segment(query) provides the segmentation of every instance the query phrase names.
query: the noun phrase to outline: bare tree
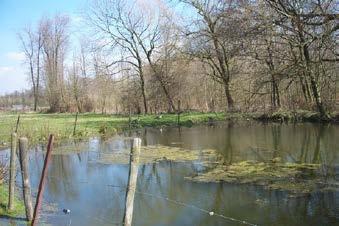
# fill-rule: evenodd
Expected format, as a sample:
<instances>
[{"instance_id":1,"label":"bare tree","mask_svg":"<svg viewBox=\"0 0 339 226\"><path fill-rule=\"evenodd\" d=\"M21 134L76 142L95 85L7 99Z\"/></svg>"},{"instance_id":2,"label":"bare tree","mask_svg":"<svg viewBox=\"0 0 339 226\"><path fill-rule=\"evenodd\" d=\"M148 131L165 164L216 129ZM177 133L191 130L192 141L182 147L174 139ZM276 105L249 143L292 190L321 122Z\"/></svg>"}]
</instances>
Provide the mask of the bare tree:
<instances>
[{"instance_id":1,"label":"bare tree","mask_svg":"<svg viewBox=\"0 0 339 226\"><path fill-rule=\"evenodd\" d=\"M107 67L115 66L119 63L124 63L128 65L136 71L136 73L139 77L141 93L142 93L144 107L144 111L147 115L148 110L146 93L145 89L144 68L144 63L142 59L140 48L134 33L139 32L140 26L139 21L132 21L132 13L124 1L117 0L113 1L109 0L101 0L95 2L91 9L92 13L89 15L90 21L101 33L103 38L109 39L110 47L119 47L123 55L122 59L114 59Z\"/></svg>"},{"instance_id":2,"label":"bare tree","mask_svg":"<svg viewBox=\"0 0 339 226\"><path fill-rule=\"evenodd\" d=\"M42 45L43 45L42 32L41 27L39 26L35 31L30 27L25 28L19 35L19 38L21 41L22 48L25 55L26 60L29 66L30 82L31 80L34 100L34 106L33 108L35 112L38 106L39 101L40 79L41 66L40 65Z\"/></svg>"},{"instance_id":3,"label":"bare tree","mask_svg":"<svg viewBox=\"0 0 339 226\"><path fill-rule=\"evenodd\" d=\"M65 98L64 81L64 62L66 53L66 49L68 44L68 29L69 19L65 16L58 15L51 19L44 19L42 23L42 32L43 42L45 78L47 97L50 107L50 111L54 112L63 110L63 111L67 110L67 106Z\"/></svg>"},{"instance_id":4,"label":"bare tree","mask_svg":"<svg viewBox=\"0 0 339 226\"><path fill-rule=\"evenodd\" d=\"M117 63L124 63L130 66L135 71L139 78L141 91L143 99L144 111L146 114L148 110L145 83L145 76L144 69L147 62L160 84L172 108L175 109L173 101L168 89L167 85L161 75L162 72L157 65L154 56L155 49L159 48L158 43L160 36L159 21L160 15L155 14L151 15L147 14L135 1L109 0L98 0L93 4L89 18L90 22L100 31L104 38L109 39L109 43L110 47L118 47L123 56L122 59L115 59L110 65L114 65ZM151 17L155 15L155 19Z\"/></svg>"},{"instance_id":5,"label":"bare tree","mask_svg":"<svg viewBox=\"0 0 339 226\"><path fill-rule=\"evenodd\" d=\"M304 1L292 1L288 0L284 1L275 0L267 1L267 4L276 12L272 17L274 24L280 28L280 33L281 37L288 41L292 51L297 56L294 60L301 63L299 67L303 73L302 85L306 94L311 93L318 111L324 117L326 117L326 112L321 92L320 83L326 76L324 66L327 61L337 61L333 46L334 34L339 28L337 21L339 15L335 13L335 1L330 0L322 1Z\"/></svg>"},{"instance_id":6,"label":"bare tree","mask_svg":"<svg viewBox=\"0 0 339 226\"><path fill-rule=\"evenodd\" d=\"M241 1L209 0L184 0L180 1L192 6L198 14L199 18L193 22L185 32L191 42L190 49L190 53L199 58L210 67L211 75L213 79L223 84L229 112L234 110L234 101L231 94L230 87L230 82L232 74L236 73L232 66L242 48L242 39L245 34L245 29L244 24L239 15L241 15Z\"/></svg>"},{"instance_id":7,"label":"bare tree","mask_svg":"<svg viewBox=\"0 0 339 226\"><path fill-rule=\"evenodd\" d=\"M90 37L90 43L80 43L80 49L74 48L79 43L72 43L71 49L75 50L73 61L68 66L67 55L69 37L68 18L60 15L49 19L43 19L35 29L27 28L19 35L25 55L33 91L17 94L8 95L0 99L1 106L7 106L14 103L33 103L35 110L40 106L49 104L51 111L72 111L85 112L95 109L103 113L112 112L154 113L176 111L180 100L181 110L218 111L225 110L260 111L295 110L299 109L316 110L326 119L328 111L334 110L336 106L338 85L337 67L338 55L337 51L338 19L334 0L303 0L299 1L285 0L266 0L262 1L240 0L150 0L146 1L132 0L92 0L87 16L90 26L96 33ZM177 11L177 7L184 6L183 12Z\"/></svg>"}]
</instances>

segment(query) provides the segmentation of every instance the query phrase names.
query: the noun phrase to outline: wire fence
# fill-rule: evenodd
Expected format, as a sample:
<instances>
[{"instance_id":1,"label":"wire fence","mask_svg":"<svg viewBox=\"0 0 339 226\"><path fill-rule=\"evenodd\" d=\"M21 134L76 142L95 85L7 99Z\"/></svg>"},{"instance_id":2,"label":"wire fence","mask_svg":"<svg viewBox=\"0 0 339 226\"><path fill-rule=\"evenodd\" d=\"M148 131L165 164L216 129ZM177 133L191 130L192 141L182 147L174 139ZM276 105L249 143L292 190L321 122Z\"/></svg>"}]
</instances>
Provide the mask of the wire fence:
<instances>
[{"instance_id":1,"label":"wire fence","mask_svg":"<svg viewBox=\"0 0 339 226\"><path fill-rule=\"evenodd\" d=\"M179 200L173 199L165 195L161 194L154 194L146 192L141 189L136 189L136 194L142 195L153 198L162 200L175 205L191 209L200 212L209 216L210 217L216 217L222 219L226 221L233 222L238 224L255 226L256 224L250 222L246 220L237 219L233 217L229 216L216 212L214 212L215 210L210 209L206 209L194 204L185 202ZM119 195L123 196L125 195L127 187L126 185L108 184L102 184L98 185L98 183L86 181L87 180L79 181L68 181L64 178L60 176L59 177L50 175L46 178L49 180L55 180L62 181L62 183L71 184L78 184L86 186L104 186L114 188L118 188L121 190L115 190L116 193L122 193ZM99 222L112 225L123 225L123 222L111 222L105 218L101 218L97 216L87 216L93 220L94 218L99 224ZM39 215L42 220L45 220L51 217L56 218L54 217L66 218L63 214L61 215L57 212L51 212L47 213L45 212ZM37 187L32 187L33 196L36 196L37 192ZM68 225L70 226L72 223L72 214L68 215L69 219ZM157 185L153 180L147 180L147 183L153 183ZM22 185L17 185L18 189L22 189ZM185 173L181 172L176 170L176 173Z\"/></svg>"},{"instance_id":2,"label":"wire fence","mask_svg":"<svg viewBox=\"0 0 339 226\"><path fill-rule=\"evenodd\" d=\"M209 209L206 209L193 204L174 199L162 194L154 194L150 193L137 189L136 194L163 200L169 203L179 206L191 209L202 213L207 215L211 217L217 217L227 221L235 222L236 223L246 225L257 225L247 221L234 218L230 216L227 216ZM50 120L43 119L44 124L40 122L39 126L41 129L46 128L51 129L60 127L64 127L69 128L69 133L71 133L74 126L71 119L67 122L59 122L54 119L48 119ZM1 126L8 129L10 131L4 131L0 132L0 136L9 136L16 126L17 119L13 117L13 119L3 122L0 117ZM124 186L112 184L105 184L105 186L117 188L121 188L120 192L126 192L127 186ZM6 164L9 158L8 154L0 155L0 163ZM98 221L112 224L117 225L122 225L124 222L110 222L105 219L97 218ZM91 183L87 181L82 181L78 182L73 181L69 182L70 183L76 183L90 185L96 186L96 183ZM21 121L19 125L19 130L20 128L31 127L22 122L25 118L20 118ZM46 177L50 180L62 180L64 184L65 182L64 178L60 178L53 176ZM131 155L127 153L112 153L118 155L124 155L129 158ZM70 214L69 218L69 222L68 226L72 224L72 218ZM58 216L58 214L49 213L48 217L49 216ZM50 123L54 123L52 127L50 127ZM86 122L82 125L86 128ZM147 183L152 182L152 180L148 180ZM97 217L93 216L90 216L92 219ZM31 118L29 121L34 122ZM37 125L32 125L33 127ZM42 216L47 216L46 214ZM75 114L74 119L75 121ZM37 188L34 189L37 190Z\"/></svg>"},{"instance_id":3,"label":"wire fence","mask_svg":"<svg viewBox=\"0 0 339 226\"><path fill-rule=\"evenodd\" d=\"M212 210L205 209L196 205L180 201L180 200L173 199L169 197L162 194L154 194L146 192L136 189L136 193L142 195L166 201L169 203L188 208L198 211L209 216L210 217L218 217L224 220L233 222L245 225L255 226L257 225L245 220L241 220L215 212ZM124 186L112 184L105 184L105 186L110 187L117 188L121 188L122 189L118 192L125 193L128 186ZM96 183L91 183L87 181L77 182L80 184L92 185L96 186L98 184ZM63 180L64 183L65 181L61 178L59 178L54 176L50 176L47 178L52 179ZM121 225L124 223L122 222L117 222L112 224ZM67 182L70 183L75 183L73 182Z\"/></svg>"}]
</instances>

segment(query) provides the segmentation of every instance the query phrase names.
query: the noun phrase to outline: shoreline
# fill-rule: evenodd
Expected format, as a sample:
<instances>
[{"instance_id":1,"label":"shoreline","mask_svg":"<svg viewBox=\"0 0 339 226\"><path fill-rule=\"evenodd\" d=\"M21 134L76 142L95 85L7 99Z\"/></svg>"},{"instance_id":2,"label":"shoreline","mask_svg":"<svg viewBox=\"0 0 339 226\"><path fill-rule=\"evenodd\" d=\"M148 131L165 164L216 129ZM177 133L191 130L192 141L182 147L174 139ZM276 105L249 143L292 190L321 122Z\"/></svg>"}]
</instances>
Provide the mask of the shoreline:
<instances>
[{"instance_id":1,"label":"shoreline","mask_svg":"<svg viewBox=\"0 0 339 226\"><path fill-rule=\"evenodd\" d=\"M192 112L180 114L180 121L178 125L178 114L164 114L156 115L152 114L144 115L132 115L129 125L129 117L120 115L82 113L78 115L75 135L73 133L75 118L75 114L66 113L52 114L28 113L21 114L19 128L18 132L19 136L26 136L29 140L31 145L35 145L47 141L48 135L52 132L56 138L56 142L60 142L66 139L81 139L96 136L108 136L131 129L135 129L149 127L155 128L176 126L189 127L196 125L210 125L218 122L233 121L249 121L273 123L300 123L339 124L339 113L330 113L326 119L322 118L317 112L305 111L278 111L271 113L226 113L222 112L216 113L204 113ZM0 113L0 151L9 147L10 141L10 137L16 122L18 114Z\"/></svg>"}]
</instances>

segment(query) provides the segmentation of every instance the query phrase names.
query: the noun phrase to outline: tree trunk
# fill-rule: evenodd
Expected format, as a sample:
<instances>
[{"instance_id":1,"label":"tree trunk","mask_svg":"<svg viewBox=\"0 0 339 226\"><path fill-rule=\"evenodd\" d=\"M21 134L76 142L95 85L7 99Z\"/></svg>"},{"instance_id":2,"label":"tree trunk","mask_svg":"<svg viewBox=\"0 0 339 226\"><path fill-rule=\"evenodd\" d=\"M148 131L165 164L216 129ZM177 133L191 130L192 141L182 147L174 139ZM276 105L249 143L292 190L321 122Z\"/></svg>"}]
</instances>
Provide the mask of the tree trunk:
<instances>
[{"instance_id":1,"label":"tree trunk","mask_svg":"<svg viewBox=\"0 0 339 226\"><path fill-rule=\"evenodd\" d=\"M274 110L278 107L280 107L280 97L278 85L276 80L273 74L271 76L272 81L271 82L271 93L272 91L271 96L271 100L272 110Z\"/></svg>"},{"instance_id":2,"label":"tree trunk","mask_svg":"<svg viewBox=\"0 0 339 226\"><path fill-rule=\"evenodd\" d=\"M36 96L37 98L36 91L36 84L34 76L34 66L31 58L30 61L30 69L31 79L33 92L34 104L34 111L36 111L36 107L37 105L36 103L37 101Z\"/></svg>"},{"instance_id":3,"label":"tree trunk","mask_svg":"<svg viewBox=\"0 0 339 226\"><path fill-rule=\"evenodd\" d=\"M171 97L164 81L160 73L157 69L155 63L154 65L149 55L147 53L147 58L153 72L156 78L159 82L161 86L170 105L173 111L177 111L176 110L172 97Z\"/></svg>"},{"instance_id":4,"label":"tree trunk","mask_svg":"<svg viewBox=\"0 0 339 226\"><path fill-rule=\"evenodd\" d=\"M40 79L40 49L38 49L37 62L36 68L37 72L36 81L36 85L34 101L34 111L37 111L39 95L39 91Z\"/></svg>"},{"instance_id":5,"label":"tree trunk","mask_svg":"<svg viewBox=\"0 0 339 226\"><path fill-rule=\"evenodd\" d=\"M304 44L303 48L304 52L306 71L307 74L310 79L311 86L311 90L315 101L316 103L317 109L320 114L322 117L326 117L326 113L323 104L320 91L316 80L315 79L314 75L312 73L310 66L310 58L308 48L306 44Z\"/></svg>"},{"instance_id":6,"label":"tree trunk","mask_svg":"<svg viewBox=\"0 0 339 226\"><path fill-rule=\"evenodd\" d=\"M228 81L224 81L224 89L227 102L227 111L229 112L233 112L234 110L234 102L230 93L229 87L229 83Z\"/></svg>"},{"instance_id":7,"label":"tree trunk","mask_svg":"<svg viewBox=\"0 0 339 226\"><path fill-rule=\"evenodd\" d=\"M147 114L148 112L147 102L145 90L145 84L143 76L140 76L141 82L141 88L143 99L144 109L144 113Z\"/></svg>"},{"instance_id":8,"label":"tree trunk","mask_svg":"<svg viewBox=\"0 0 339 226\"><path fill-rule=\"evenodd\" d=\"M304 61L305 72L307 76L310 80L311 89L317 108L318 111L322 117L326 117L326 114L325 109L322 102L320 90L319 90L317 82L311 70L311 60L308 47L305 41L305 39L303 33L303 29L301 25L300 19L298 17L298 21L297 25L300 44L302 47L302 53Z\"/></svg>"},{"instance_id":9,"label":"tree trunk","mask_svg":"<svg viewBox=\"0 0 339 226\"><path fill-rule=\"evenodd\" d=\"M170 104L172 111L176 111L176 110L172 97L171 97L167 88L162 78L161 79L161 75L160 75L156 72L155 71L156 77L160 83L163 90L167 99L169 104Z\"/></svg>"},{"instance_id":10,"label":"tree trunk","mask_svg":"<svg viewBox=\"0 0 339 226\"><path fill-rule=\"evenodd\" d=\"M280 100L280 96L279 87L276 81L274 85L275 89L276 99L276 103L277 107L280 107L281 105Z\"/></svg>"}]
</instances>

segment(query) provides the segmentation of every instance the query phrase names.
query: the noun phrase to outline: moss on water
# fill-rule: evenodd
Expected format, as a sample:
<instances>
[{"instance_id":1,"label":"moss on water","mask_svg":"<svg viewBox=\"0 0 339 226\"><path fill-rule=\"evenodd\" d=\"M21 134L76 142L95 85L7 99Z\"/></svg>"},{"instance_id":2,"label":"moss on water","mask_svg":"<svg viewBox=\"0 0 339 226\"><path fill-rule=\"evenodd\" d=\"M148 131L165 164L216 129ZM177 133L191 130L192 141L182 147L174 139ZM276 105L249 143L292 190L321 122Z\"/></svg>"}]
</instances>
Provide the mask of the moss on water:
<instances>
[{"instance_id":1,"label":"moss on water","mask_svg":"<svg viewBox=\"0 0 339 226\"><path fill-rule=\"evenodd\" d=\"M154 146L145 146L141 148L139 158L139 163L143 164L153 163L161 161L186 162L199 161L205 162L208 159L214 158L217 156L217 152L214 150L192 150L175 147L164 146L160 145ZM106 164L128 164L130 159L129 150L122 150L122 151L111 153L100 153L100 158L99 156L98 162Z\"/></svg>"},{"instance_id":2,"label":"moss on water","mask_svg":"<svg viewBox=\"0 0 339 226\"><path fill-rule=\"evenodd\" d=\"M224 164L224 158L214 149L198 150L185 149L178 147L156 145L154 146L147 146L141 147L139 158L139 164L145 164L156 163L161 161L184 162L196 162L202 165L205 171L194 176L185 178L195 182L202 182L217 183L221 182L239 184L249 184L262 185L269 189L275 189L304 194L320 190L339 189L338 185L324 181L319 173L321 166L320 164L311 164L283 163L280 158L273 159L269 162L244 161L235 163L228 165ZM123 150L120 149L109 152L99 152L97 162L104 164L128 164L130 160L130 150ZM63 148L53 154L70 154L75 153L85 148L79 147L69 147L71 149Z\"/></svg>"},{"instance_id":3,"label":"moss on water","mask_svg":"<svg viewBox=\"0 0 339 226\"><path fill-rule=\"evenodd\" d=\"M219 164L214 168L192 177L187 178L196 182L225 182L229 183L252 184L263 185L267 188L284 190L296 193L309 193L321 189L325 189L332 186L331 184L323 182L318 174L321 164L308 164L286 163L275 163L271 162L269 163L245 161L229 165Z\"/></svg>"},{"instance_id":4,"label":"moss on water","mask_svg":"<svg viewBox=\"0 0 339 226\"><path fill-rule=\"evenodd\" d=\"M8 201L8 189L6 184L0 184L0 217L17 217L24 216L25 212L25 209L23 201L21 201L18 197L14 197L14 209L10 211L7 209Z\"/></svg>"}]
</instances>

